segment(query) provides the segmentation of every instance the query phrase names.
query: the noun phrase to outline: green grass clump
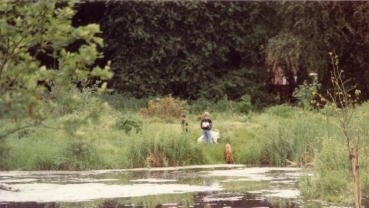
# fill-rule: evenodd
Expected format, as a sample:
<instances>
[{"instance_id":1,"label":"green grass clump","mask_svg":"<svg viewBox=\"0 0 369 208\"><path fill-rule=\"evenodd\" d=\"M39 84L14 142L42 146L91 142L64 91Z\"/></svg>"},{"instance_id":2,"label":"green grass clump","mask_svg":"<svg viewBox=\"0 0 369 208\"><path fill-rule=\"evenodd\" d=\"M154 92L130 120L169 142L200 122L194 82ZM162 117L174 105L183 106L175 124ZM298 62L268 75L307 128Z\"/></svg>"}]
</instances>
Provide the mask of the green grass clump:
<instances>
[{"instance_id":1,"label":"green grass clump","mask_svg":"<svg viewBox=\"0 0 369 208\"><path fill-rule=\"evenodd\" d=\"M175 135L171 132L158 132L153 135L143 135L143 138L131 138L131 140L128 144L127 153L127 158L125 159L129 161L129 167L141 167L146 166L150 167L173 166L185 165L198 164L205 164L204 153L203 149L199 146L193 141L185 134L179 136Z\"/></svg>"},{"instance_id":2,"label":"green grass clump","mask_svg":"<svg viewBox=\"0 0 369 208\"><path fill-rule=\"evenodd\" d=\"M8 150L6 156L1 159L4 169L34 170L49 170L54 168L54 162L58 156L61 149L63 145L63 142L55 137L47 137L52 134L53 130L45 129L35 129L34 133L30 134L26 137L19 138L15 137L9 138L5 140Z\"/></svg>"}]
</instances>

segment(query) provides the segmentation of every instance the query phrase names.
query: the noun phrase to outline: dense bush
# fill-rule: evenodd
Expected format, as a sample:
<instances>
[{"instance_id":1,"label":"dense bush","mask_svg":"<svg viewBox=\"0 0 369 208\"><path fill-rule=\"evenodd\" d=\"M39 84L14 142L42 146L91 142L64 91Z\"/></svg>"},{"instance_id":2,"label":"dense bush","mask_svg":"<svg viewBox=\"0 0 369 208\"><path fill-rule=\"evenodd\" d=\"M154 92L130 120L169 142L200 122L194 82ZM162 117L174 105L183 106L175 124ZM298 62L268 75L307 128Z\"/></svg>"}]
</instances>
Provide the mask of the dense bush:
<instances>
[{"instance_id":1,"label":"dense bush","mask_svg":"<svg viewBox=\"0 0 369 208\"><path fill-rule=\"evenodd\" d=\"M251 97L250 96L246 94L247 95L242 96L240 100L237 104L237 105L239 112L244 113L249 113L252 109Z\"/></svg>"},{"instance_id":2,"label":"dense bush","mask_svg":"<svg viewBox=\"0 0 369 208\"><path fill-rule=\"evenodd\" d=\"M266 73L258 63L263 62L263 56L258 49L261 43L257 36L267 36L272 32L266 28L274 27L272 16L265 16L265 10L274 14L274 11L266 5L254 3L245 4L238 2L217 3L196 1L180 1L176 2L162 1L157 2L117 2L107 4L105 16L102 24L104 38L108 45L106 49L112 61L112 70L116 73L111 82L118 91L129 93L137 97L142 97L171 94L185 99L196 99L202 97L208 99L219 99L226 94L234 100L246 93L250 86L260 86ZM132 20L138 20L133 25Z\"/></svg>"},{"instance_id":3,"label":"dense bush","mask_svg":"<svg viewBox=\"0 0 369 208\"><path fill-rule=\"evenodd\" d=\"M298 86L293 93L293 96L297 98L298 104L300 106L306 109L309 109L319 107L319 104L317 107L317 100L319 99L318 92L320 88L321 84L317 83L317 81L312 82L314 83L308 84L307 81L304 81L302 85Z\"/></svg>"},{"instance_id":4,"label":"dense bush","mask_svg":"<svg viewBox=\"0 0 369 208\"><path fill-rule=\"evenodd\" d=\"M132 130L135 130L136 133L138 133L142 131L142 121L135 119L134 119L130 117L121 117L116 123L116 128L117 128L124 131L126 134L130 134Z\"/></svg>"},{"instance_id":5,"label":"dense bush","mask_svg":"<svg viewBox=\"0 0 369 208\"><path fill-rule=\"evenodd\" d=\"M158 98L154 100L150 100L147 105L147 107L140 110L140 114L144 117L157 117L162 119L167 120L174 118L178 118L180 115L188 110L188 106L187 102L171 96L169 96L162 98Z\"/></svg>"}]
</instances>

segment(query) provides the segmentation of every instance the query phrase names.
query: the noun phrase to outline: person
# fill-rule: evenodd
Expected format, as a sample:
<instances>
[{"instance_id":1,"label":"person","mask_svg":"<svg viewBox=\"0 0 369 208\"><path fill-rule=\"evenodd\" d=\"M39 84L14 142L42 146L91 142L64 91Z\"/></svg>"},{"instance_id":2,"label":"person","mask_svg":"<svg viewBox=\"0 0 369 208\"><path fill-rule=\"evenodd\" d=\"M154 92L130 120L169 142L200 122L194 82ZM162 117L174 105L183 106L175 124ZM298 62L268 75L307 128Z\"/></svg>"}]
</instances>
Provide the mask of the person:
<instances>
[{"instance_id":1,"label":"person","mask_svg":"<svg viewBox=\"0 0 369 208\"><path fill-rule=\"evenodd\" d=\"M184 113L182 113L180 117L180 118L182 129L184 132L188 132L188 122L186 120L186 114Z\"/></svg>"},{"instance_id":2,"label":"person","mask_svg":"<svg viewBox=\"0 0 369 208\"><path fill-rule=\"evenodd\" d=\"M202 131L203 129L204 140L208 143L212 143L211 131L210 131L212 127L212 119L211 121L209 112L204 112L203 117L200 124Z\"/></svg>"}]
</instances>

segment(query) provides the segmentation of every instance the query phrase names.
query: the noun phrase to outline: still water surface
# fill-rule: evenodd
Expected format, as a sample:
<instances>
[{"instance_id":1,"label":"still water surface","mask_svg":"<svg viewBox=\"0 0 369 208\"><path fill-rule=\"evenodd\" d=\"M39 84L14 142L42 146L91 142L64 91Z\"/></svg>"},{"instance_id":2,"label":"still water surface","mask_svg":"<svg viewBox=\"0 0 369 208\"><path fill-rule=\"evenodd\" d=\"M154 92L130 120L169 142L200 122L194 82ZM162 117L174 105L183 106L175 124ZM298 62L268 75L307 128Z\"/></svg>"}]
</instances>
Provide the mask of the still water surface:
<instances>
[{"instance_id":1,"label":"still water surface","mask_svg":"<svg viewBox=\"0 0 369 208\"><path fill-rule=\"evenodd\" d=\"M308 205L300 199L300 193L297 187L297 181L301 174L301 170L297 168L257 167L249 167L242 165L204 165L200 166L170 167L166 168L105 170L87 171L18 171L0 172L0 183L5 183L20 192L13 192L0 190L0 208L30 208L95 207L99 208L160 207L175 207L218 208L229 207L233 208L240 207L308 207Z\"/></svg>"}]
</instances>

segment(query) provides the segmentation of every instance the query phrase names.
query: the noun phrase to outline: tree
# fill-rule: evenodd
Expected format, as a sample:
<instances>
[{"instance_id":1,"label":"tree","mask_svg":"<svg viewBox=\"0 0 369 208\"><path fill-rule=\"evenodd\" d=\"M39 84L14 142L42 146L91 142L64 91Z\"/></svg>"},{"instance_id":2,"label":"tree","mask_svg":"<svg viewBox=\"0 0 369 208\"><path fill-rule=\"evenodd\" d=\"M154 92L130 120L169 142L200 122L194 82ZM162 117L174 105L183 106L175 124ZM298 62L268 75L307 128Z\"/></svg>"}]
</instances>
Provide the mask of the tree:
<instances>
[{"instance_id":1,"label":"tree","mask_svg":"<svg viewBox=\"0 0 369 208\"><path fill-rule=\"evenodd\" d=\"M359 150L361 142L360 139L361 135L363 135L363 130L358 127L355 127L354 120L354 116L355 106L362 91L353 87L352 88L347 85L348 81L343 79L343 70L339 66L339 61L338 56L334 53L330 52L331 60L333 68L331 72L331 79L333 87L329 94L333 102L332 103L334 107L339 107L337 111L338 124L344 136L350 165L350 170L352 174L353 184L353 192L355 208L359 208L362 207L362 194L360 182ZM351 91L354 91L354 96L351 96Z\"/></svg>"},{"instance_id":2,"label":"tree","mask_svg":"<svg viewBox=\"0 0 369 208\"><path fill-rule=\"evenodd\" d=\"M303 72L314 72L318 73L320 82L322 82L322 90L332 88L329 59L327 55L329 51L337 51L339 57L341 57L340 64L345 70L345 79L350 78L362 91L361 99L369 99L369 91L368 86L369 76L364 76L369 74L369 63L366 58L369 49L369 28L367 23L369 16L369 2L339 2L335 1L313 2L302 2L288 2L276 3L277 14L276 18L284 20L280 30L276 36L270 39L269 44L269 51L278 58L284 59L290 54L294 54L299 70ZM306 80L306 77L301 78Z\"/></svg>"},{"instance_id":3,"label":"tree","mask_svg":"<svg viewBox=\"0 0 369 208\"><path fill-rule=\"evenodd\" d=\"M47 106L54 104L47 94L69 90L78 82L85 81L90 77L95 77L104 80L111 77L111 73L108 68L93 67L96 59L103 55L96 50L103 45L103 40L97 36L100 32L99 25L94 24L78 27L73 27L70 22L74 14L72 1L56 5L56 1L41 0L33 2L7 1L0 3L0 122L13 124L0 127L0 139L20 129L40 124L47 116ZM68 46L76 41L83 42L75 51L68 50ZM63 97L64 105L70 105L75 98L71 97Z\"/></svg>"},{"instance_id":4,"label":"tree","mask_svg":"<svg viewBox=\"0 0 369 208\"><path fill-rule=\"evenodd\" d=\"M116 73L111 82L116 90L131 94L137 97L172 94L179 97L192 99L202 97L210 99L217 99L226 96L233 99L239 98L246 93L259 93L251 91L261 87L264 80L263 60L259 48L267 39L273 28L272 21L273 11L267 3L253 2L212 2L190 1L152 1L144 2L123 2L107 4L106 18L103 23L104 38L107 44L106 52L112 58L112 70Z\"/></svg>"}]
</instances>

